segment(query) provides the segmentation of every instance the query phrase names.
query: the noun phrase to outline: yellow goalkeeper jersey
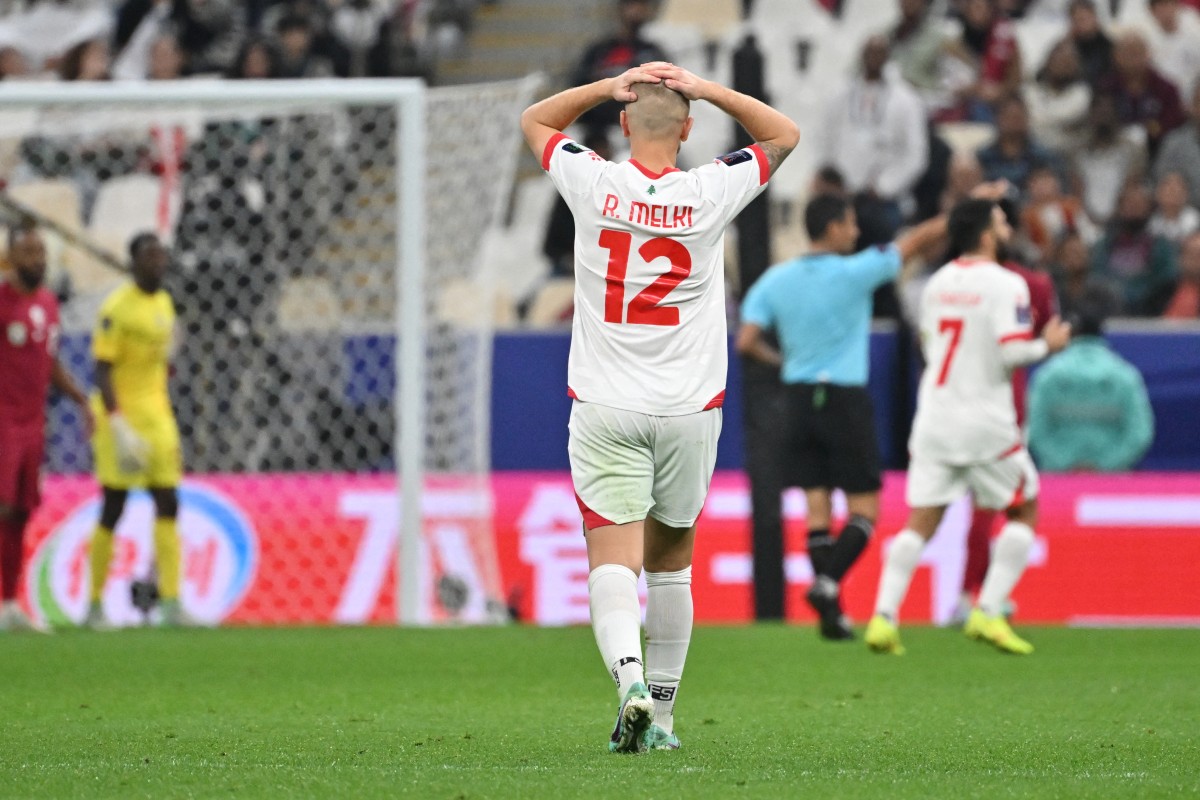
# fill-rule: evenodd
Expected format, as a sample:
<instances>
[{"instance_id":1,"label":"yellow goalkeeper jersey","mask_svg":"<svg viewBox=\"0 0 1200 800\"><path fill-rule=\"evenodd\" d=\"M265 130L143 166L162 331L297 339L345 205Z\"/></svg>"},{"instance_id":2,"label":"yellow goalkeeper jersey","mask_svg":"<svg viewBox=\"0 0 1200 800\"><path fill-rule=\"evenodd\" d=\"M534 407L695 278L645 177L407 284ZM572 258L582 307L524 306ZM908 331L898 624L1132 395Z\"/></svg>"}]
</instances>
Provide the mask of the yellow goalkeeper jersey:
<instances>
[{"instance_id":1,"label":"yellow goalkeeper jersey","mask_svg":"<svg viewBox=\"0 0 1200 800\"><path fill-rule=\"evenodd\" d=\"M126 418L135 421L172 414L167 385L175 316L174 306L170 295L163 289L149 295L129 281L112 292L103 302L92 340L92 354L97 361L104 361L112 364L112 380L118 408Z\"/></svg>"}]
</instances>

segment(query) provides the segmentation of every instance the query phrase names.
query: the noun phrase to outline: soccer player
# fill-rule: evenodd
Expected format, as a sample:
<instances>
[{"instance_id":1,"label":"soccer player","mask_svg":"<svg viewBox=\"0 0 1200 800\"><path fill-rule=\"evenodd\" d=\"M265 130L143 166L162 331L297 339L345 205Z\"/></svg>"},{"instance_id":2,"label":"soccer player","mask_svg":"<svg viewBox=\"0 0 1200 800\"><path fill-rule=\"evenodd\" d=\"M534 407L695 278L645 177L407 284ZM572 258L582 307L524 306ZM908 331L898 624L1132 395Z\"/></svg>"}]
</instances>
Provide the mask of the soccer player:
<instances>
[{"instance_id":1,"label":"soccer player","mask_svg":"<svg viewBox=\"0 0 1200 800\"><path fill-rule=\"evenodd\" d=\"M0 600L0 630L45 630L22 611L16 599L24 558L24 536L29 519L40 502L39 473L44 453L45 405L51 385L80 405L87 428L91 425L86 398L56 357L59 340L59 306L54 294L43 285L47 267L46 247L35 226L25 223L10 229L8 236L8 255L13 271L0 282Z\"/></svg>"},{"instance_id":2,"label":"soccer player","mask_svg":"<svg viewBox=\"0 0 1200 800\"><path fill-rule=\"evenodd\" d=\"M618 76L561 92L526 109L520 122L527 141L575 217L575 311L568 371L568 394L574 399L569 426L569 456L587 544L592 625L603 662L616 681L620 709L608 748L615 753L678 748L673 711L692 631L691 567L696 525L714 469L727 367L723 253L725 227L764 187L768 179L797 144L800 134L794 122L765 104L667 63L652 62ZM740 123L757 142L685 173L676 167L677 151L692 129L690 102L708 101ZM631 146L631 160L613 164L561 133L584 112L610 98L625 104L620 125ZM644 669L637 580L644 566L648 588Z\"/></svg>"},{"instance_id":3,"label":"soccer player","mask_svg":"<svg viewBox=\"0 0 1200 800\"><path fill-rule=\"evenodd\" d=\"M90 555L91 601L85 625L99 630L109 627L101 603L113 549L113 538L130 488L147 487L153 499L156 513L153 534L164 625L174 626L195 624L179 603L181 555L176 523L178 507L177 488L181 478L180 440L166 385L175 317L173 300L161 286L170 262L169 252L153 233L137 235L129 244L132 280L115 289L103 302L92 341L96 387L90 403L98 422L92 439L96 474L103 491L103 506L93 535Z\"/></svg>"},{"instance_id":4,"label":"soccer player","mask_svg":"<svg viewBox=\"0 0 1200 800\"><path fill-rule=\"evenodd\" d=\"M934 534L948 505L969 490L979 507L1005 509L1008 520L998 536L979 599L964 628L968 636L989 642L1006 653L1029 654L1034 647L1011 630L1001 611L1024 570L1034 538L1037 510L1038 476L1017 424L1011 381L1012 369L1034 362L1067 346L1071 327L1056 317L1047 323L1040 338L1033 337L1028 286L1020 276L996 264L997 252L1013 231L995 201L975 198L960 202L950 213L949 230L953 251L964 254L938 270L923 290L920 329L926 368L919 388L917 412L909 444L911 456L907 485L908 525L892 540L880 581L874 614L864 639L875 652L902 654L897 614L926 541Z\"/></svg>"},{"instance_id":5,"label":"soccer player","mask_svg":"<svg viewBox=\"0 0 1200 800\"><path fill-rule=\"evenodd\" d=\"M819 615L821 636L835 641L854 638L840 604L840 582L865 549L878 516L881 466L871 401L866 389L872 298L876 289L897 277L905 260L945 235L946 219L941 216L913 228L891 244L851 253L860 235L855 212L848 199L830 193L812 198L805 211L805 225L813 245L810 253L769 269L746 293L737 340L738 352L780 368L786 391L784 417L780 424L788 463L794 467L793 479L806 491L808 532L807 546L815 580L805 598ZM837 487L847 493L848 519L836 539L832 534L832 492ZM781 345L778 351L767 342L763 332L774 329Z\"/></svg>"},{"instance_id":6,"label":"soccer player","mask_svg":"<svg viewBox=\"0 0 1200 800\"><path fill-rule=\"evenodd\" d=\"M983 583L990 561L991 537L1000 525L1001 516L1000 511L975 507L973 511L966 542L966 557L960 601L950 622L954 625L965 624ZM1032 329L1035 336L1040 336L1046 323L1058 312L1058 301L1052 280L1047 274L1026 267L1011 257L1010 248L1002 244L997 259L1002 266L1021 276L1029 288ZM1026 404L1027 369L1017 368L1012 372L1013 398L1018 426L1024 428ZM1016 219L1015 209L1009 201L1000 203L1011 226ZM1010 602L1003 612L1011 617L1012 607Z\"/></svg>"}]
</instances>

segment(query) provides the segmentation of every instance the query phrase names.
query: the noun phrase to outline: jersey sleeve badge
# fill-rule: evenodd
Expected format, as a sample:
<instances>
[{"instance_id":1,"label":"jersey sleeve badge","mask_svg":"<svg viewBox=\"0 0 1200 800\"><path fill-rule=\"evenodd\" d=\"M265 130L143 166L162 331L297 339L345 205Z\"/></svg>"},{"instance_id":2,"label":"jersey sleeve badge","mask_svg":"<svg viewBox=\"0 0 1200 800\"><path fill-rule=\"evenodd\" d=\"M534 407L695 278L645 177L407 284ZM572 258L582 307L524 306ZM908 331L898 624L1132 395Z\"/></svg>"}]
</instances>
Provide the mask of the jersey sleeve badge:
<instances>
[{"instance_id":1,"label":"jersey sleeve badge","mask_svg":"<svg viewBox=\"0 0 1200 800\"><path fill-rule=\"evenodd\" d=\"M726 164L728 166L732 166L752 160L753 156L746 148L717 157L716 161Z\"/></svg>"}]
</instances>

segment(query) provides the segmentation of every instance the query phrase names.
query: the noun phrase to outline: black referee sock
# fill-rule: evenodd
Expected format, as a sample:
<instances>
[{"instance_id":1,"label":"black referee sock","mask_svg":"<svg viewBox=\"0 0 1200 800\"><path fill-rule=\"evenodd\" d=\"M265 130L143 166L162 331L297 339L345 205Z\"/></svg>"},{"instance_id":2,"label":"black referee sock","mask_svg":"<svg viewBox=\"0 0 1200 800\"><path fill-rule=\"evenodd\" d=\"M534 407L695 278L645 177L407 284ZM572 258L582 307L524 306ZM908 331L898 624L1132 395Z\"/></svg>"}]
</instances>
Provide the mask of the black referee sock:
<instances>
[{"instance_id":1,"label":"black referee sock","mask_svg":"<svg viewBox=\"0 0 1200 800\"><path fill-rule=\"evenodd\" d=\"M860 515L852 515L843 528L829 554L826 574L839 583L860 556L867 545L874 528L872 520Z\"/></svg>"},{"instance_id":2,"label":"black referee sock","mask_svg":"<svg viewBox=\"0 0 1200 800\"><path fill-rule=\"evenodd\" d=\"M833 554L835 542L828 527L820 529L809 529L807 536L807 548L814 576L827 575L830 564L831 555Z\"/></svg>"}]
</instances>

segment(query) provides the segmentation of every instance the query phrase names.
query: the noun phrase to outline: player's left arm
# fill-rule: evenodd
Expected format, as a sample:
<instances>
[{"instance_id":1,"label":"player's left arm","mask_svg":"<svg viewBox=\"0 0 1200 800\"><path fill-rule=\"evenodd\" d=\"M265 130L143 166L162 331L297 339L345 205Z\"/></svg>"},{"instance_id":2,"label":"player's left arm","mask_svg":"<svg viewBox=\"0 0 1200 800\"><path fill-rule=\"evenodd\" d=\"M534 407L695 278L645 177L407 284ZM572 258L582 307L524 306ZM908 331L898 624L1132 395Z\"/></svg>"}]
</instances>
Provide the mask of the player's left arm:
<instances>
[{"instance_id":1,"label":"player's left arm","mask_svg":"<svg viewBox=\"0 0 1200 800\"><path fill-rule=\"evenodd\" d=\"M82 391L70 373L63 365L60 359L55 357L51 377L52 386L67 397L78 406L81 412L86 433L89 437L94 427L94 421L86 394Z\"/></svg>"},{"instance_id":2,"label":"player's left arm","mask_svg":"<svg viewBox=\"0 0 1200 800\"><path fill-rule=\"evenodd\" d=\"M526 141L535 156L541 160L550 140L559 134L585 112L609 99L624 103L637 100L635 85L639 83L658 83L662 80L648 70L656 64L648 64L640 67L631 68L619 76L568 89L540 101L528 107L522 114L520 124Z\"/></svg>"}]
</instances>

